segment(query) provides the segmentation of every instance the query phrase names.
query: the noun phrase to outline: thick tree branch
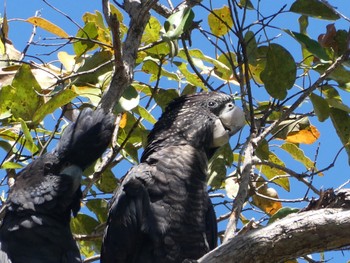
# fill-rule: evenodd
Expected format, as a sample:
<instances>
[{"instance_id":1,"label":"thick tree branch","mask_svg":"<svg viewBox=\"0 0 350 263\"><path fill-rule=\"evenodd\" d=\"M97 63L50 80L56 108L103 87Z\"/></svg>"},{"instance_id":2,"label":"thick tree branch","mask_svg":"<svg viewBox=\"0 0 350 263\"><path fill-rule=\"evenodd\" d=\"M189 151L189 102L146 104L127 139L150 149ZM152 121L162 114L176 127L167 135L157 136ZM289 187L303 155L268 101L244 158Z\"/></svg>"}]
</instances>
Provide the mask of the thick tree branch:
<instances>
[{"instance_id":1,"label":"thick tree branch","mask_svg":"<svg viewBox=\"0 0 350 263\"><path fill-rule=\"evenodd\" d=\"M228 262L232 263L239 262L239 263L264 262L283 262L289 259L296 258L311 253L337 249L346 246L350 245L350 210L338 209L322 209L320 210L314 210L292 215L259 230L253 230L245 235L240 235L235 237L199 259L197 263L224 263Z\"/></svg>"},{"instance_id":2,"label":"thick tree branch","mask_svg":"<svg viewBox=\"0 0 350 263\"><path fill-rule=\"evenodd\" d=\"M146 25L149 20L150 16L149 10L158 0L145 1L129 0L124 2L124 8L130 17L130 21L128 34L122 46L119 39L115 36L119 36L117 23L117 17L113 17L109 11L109 1L103 0L104 14L106 20L110 27L113 34L115 57L118 58L115 63L114 73L109 87L103 95L101 102L101 107L108 111L112 109L122 95L125 90L131 83L133 79L133 71L135 66L135 62L143 33Z\"/></svg>"}]
</instances>

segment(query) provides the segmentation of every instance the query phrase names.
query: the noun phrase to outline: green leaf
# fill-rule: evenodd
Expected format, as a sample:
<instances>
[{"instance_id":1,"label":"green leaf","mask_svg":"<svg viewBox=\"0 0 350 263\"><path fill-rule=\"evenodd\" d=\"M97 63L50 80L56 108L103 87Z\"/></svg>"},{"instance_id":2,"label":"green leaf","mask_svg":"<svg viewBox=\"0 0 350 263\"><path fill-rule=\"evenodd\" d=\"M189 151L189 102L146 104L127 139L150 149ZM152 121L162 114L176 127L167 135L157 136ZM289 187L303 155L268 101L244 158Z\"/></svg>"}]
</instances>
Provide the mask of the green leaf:
<instances>
[{"instance_id":1,"label":"green leaf","mask_svg":"<svg viewBox=\"0 0 350 263\"><path fill-rule=\"evenodd\" d=\"M335 80L340 86L342 88L348 91L349 91L350 81L350 71L346 68L344 66L340 65L331 72L327 78L328 79ZM322 74L327 70L330 65L331 64L320 64L316 66L318 67L314 67L314 70Z\"/></svg>"},{"instance_id":2,"label":"green leaf","mask_svg":"<svg viewBox=\"0 0 350 263\"><path fill-rule=\"evenodd\" d=\"M270 152L268 143L265 139L261 141L256 149L255 153L257 157L263 160L268 160L269 158L269 154Z\"/></svg>"},{"instance_id":3,"label":"green leaf","mask_svg":"<svg viewBox=\"0 0 350 263\"><path fill-rule=\"evenodd\" d=\"M75 54L79 57L83 54L90 50L91 50L97 47L97 44L89 40L90 39L96 39L98 36L98 30L97 26L95 22L87 22L84 27L78 31L76 37L85 39L87 40L80 40L73 43L73 47Z\"/></svg>"},{"instance_id":4,"label":"green leaf","mask_svg":"<svg viewBox=\"0 0 350 263\"><path fill-rule=\"evenodd\" d=\"M224 35L230 31L230 30L233 26L233 21L231 15L230 8L227 6L223 6L222 8L218 9L214 9L208 16L208 23L211 31L215 36L219 37Z\"/></svg>"},{"instance_id":5,"label":"green leaf","mask_svg":"<svg viewBox=\"0 0 350 263\"><path fill-rule=\"evenodd\" d=\"M5 162L1 165L1 169L19 169L23 168L23 164L22 166L21 164L8 161L6 162Z\"/></svg>"},{"instance_id":6,"label":"green leaf","mask_svg":"<svg viewBox=\"0 0 350 263\"><path fill-rule=\"evenodd\" d=\"M335 108L330 107L330 115L333 125L335 128L337 134L345 148L348 155L348 161L350 165L350 147L349 143L350 135L350 118L349 113Z\"/></svg>"},{"instance_id":7,"label":"green leaf","mask_svg":"<svg viewBox=\"0 0 350 263\"><path fill-rule=\"evenodd\" d=\"M37 110L43 103L43 97L37 94L41 92L41 88L31 71L30 65L23 64L19 69L16 74L12 82L12 86L5 86L1 88L0 93L0 115L6 112L10 109L12 114L16 119L20 118L26 121L30 121Z\"/></svg>"},{"instance_id":8,"label":"green leaf","mask_svg":"<svg viewBox=\"0 0 350 263\"><path fill-rule=\"evenodd\" d=\"M290 11L304 15L327 20L336 20L340 18L341 17L330 8L326 5L318 0L296 0L292 5L290 9Z\"/></svg>"},{"instance_id":9,"label":"green leaf","mask_svg":"<svg viewBox=\"0 0 350 263\"><path fill-rule=\"evenodd\" d=\"M26 148L30 150L31 153L36 153L38 151L38 147L37 146L34 142L31 134L26 123L23 119L20 118L19 120L21 124L21 126L24 136L26 140L25 142Z\"/></svg>"},{"instance_id":10,"label":"green leaf","mask_svg":"<svg viewBox=\"0 0 350 263\"><path fill-rule=\"evenodd\" d=\"M149 44L155 42L160 39L160 35L161 27L160 23L157 18L156 18L153 16L151 16L146 26L143 34L142 37L141 43Z\"/></svg>"},{"instance_id":11,"label":"green leaf","mask_svg":"<svg viewBox=\"0 0 350 263\"><path fill-rule=\"evenodd\" d=\"M176 39L188 29L191 25L193 21L194 17L194 13L191 8L184 8L168 17L168 18L164 23L164 31L162 35L162 38L167 41Z\"/></svg>"},{"instance_id":12,"label":"green leaf","mask_svg":"<svg viewBox=\"0 0 350 263\"><path fill-rule=\"evenodd\" d=\"M106 62L111 61L112 57L113 57L111 52L109 51L97 51L99 52L95 52L92 56L88 56L84 61L83 66L80 67L77 71L77 73L85 72L90 70L89 74L85 74L80 76L75 80L74 84L77 86L82 85L84 86L88 84L95 84L99 82L99 77L107 73L112 71L113 69L112 63L108 63ZM100 67L100 66L105 63L107 63L108 64L102 67ZM94 69L99 68L96 70Z\"/></svg>"},{"instance_id":13,"label":"green leaf","mask_svg":"<svg viewBox=\"0 0 350 263\"><path fill-rule=\"evenodd\" d=\"M106 193L113 193L116 188L117 188L118 182L113 173L111 170L105 170L102 174L101 178L100 179L96 184L96 186L101 192Z\"/></svg>"},{"instance_id":14,"label":"green leaf","mask_svg":"<svg viewBox=\"0 0 350 263\"><path fill-rule=\"evenodd\" d=\"M270 180L279 176L280 175L285 175L287 174L283 171L276 168L273 168L267 165L260 165L262 166L257 166L258 168L261 167L261 172ZM290 190L290 186L288 177L282 177L280 178L274 179L273 182L282 187L286 190L288 191ZM279 165L283 167L285 167L285 165L275 154L270 151L268 161Z\"/></svg>"},{"instance_id":15,"label":"green leaf","mask_svg":"<svg viewBox=\"0 0 350 263\"><path fill-rule=\"evenodd\" d=\"M310 96L310 98L314 108L314 111L320 122L322 122L328 119L330 113L329 112L329 105L327 101L322 97L313 93Z\"/></svg>"},{"instance_id":16,"label":"green leaf","mask_svg":"<svg viewBox=\"0 0 350 263\"><path fill-rule=\"evenodd\" d=\"M310 67L313 63L314 58L311 52L303 45L301 45L302 49L303 61L302 63ZM308 17L303 15L298 19L301 34L307 35L307 28L309 24L308 21ZM307 67L304 71L308 71Z\"/></svg>"},{"instance_id":17,"label":"green leaf","mask_svg":"<svg viewBox=\"0 0 350 263\"><path fill-rule=\"evenodd\" d=\"M198 49L190 49L192 50L188 50L189 55L196 61L195 59L200 59L203 65L203 61L207 62L213 65L211 68L205 66L200 69L208 71L207 69L214 69L215 74L212 74L215 76L225 80L230 80L231 75L232 77L232 65L237 65L236 64L236 55L233 53L222 54L216 59L213 58L206 55L204 55L202 51ZM178 53L178 57L180 57L186 61L187 59L185 52L182 48ZM231 64L228 58L233 61L231 66Z\"/></svg>"},{"instance_id":18,"label":"green leaf","mask_svg":"<svg viewBox=\"0 0 350 263\"><path fill-rule=\"evenodd\" d=\"M161 30L162 35L162 39L167 43L170 49L170 53L169 54L171 58L172 58L177 55L178 51L178 38L187 30L188 30L192 23L194 18L194 13L191 8L187 7L187 8L182 9L168 17L168 19L164 22L164 26L163 30Z\"/></svg>"},{"instance_id":19,"label":"green leaf","mask_svg":"<svg viewBox=\"0 0 350 263\"><path fill-rule=\"evenodd\" d=\"M225 179L226 179L226 170L225 161L223 156L218 156L220 157L216 158L209 163L208 170L208 177L207 181L208 185L212 187L214 189L219 189L223 187Z\"/></svg>"},{"instance_id":20,"label":"green leaf","mask_svg":"<svg viewBox=\"0 0 350 263\"><path fill-rule=\"evenodd\" d=\"M280 209L277 212L271 216L268 222L268 224L270 224L289 215L293 213L296 213L300 211L300 209L288 207L284 207Z\"/></svg>"},{"instance_id":21,"label":"green leaf","mask_svg":"<svg viewBox=\"0 0 350 263\"><path fill-rule=\"evenodd\" d=\"M151 123L151 124L155 124L157 120L144 108L142 106L138 105L137 107L132 110L144 119Z\"/></svg>"},{"instance_id":22,"label":"green leaf","mask_svg":"<svg viewBox=\"0 0 350 263\"><path fill-rule=\"evenodd\" d=\"M195 86L202 88L203 90L207 90L206 86L204 84L200 78L195 74L190 72L187 67L188 64L186 63L178 62L174 62L174 64L178 67L180 71L184 76L187 82Z\"/></svg>"},{"instance_id":23,"label":"green leaf","mask_svg":"<svg viewBox=\"0 0 350 263\"><path fill-rule=\"evenodd\" d=\"M138 91L137 93L136 89L131 85L127 87L127 88L124 92L117 105L116 105L114 110L118 113L131 110L139 105L140 101L140 97Z\"/></svg>"},{"instance_id":24,"label":"green leaf","mask_svg":"<svg viewBox=\"0 0 350 263\"><path fill-rule=\"evenodd\" d=\"M97 218L100 223L103 223L107 221L108 207L108 202L104 199L91 199L86 202L86 205L89 210L95 214Z\"/></svg>"},{"instance_id":25,"label":"green leaf","mask_svg":"<svg viewBox=\"0 0 350 263\"><path fill-rule=\"evenodd\" d=\"M162 109L164 112L165 107L174 99L179 97L179 94L177 90L175 89L160 89L155 95L154 93L154 98L156 102Z\"/></svg>"},{"instance_id":26,"label":"green leaf","mask_svg":"<svg viewBox=\"0 0 350 263\"><path fill-rule=\"evenodd\" d=\"M238 6L242 8L245 8L249 10L254 10L254 7L250 0L241 0L238 2Z\"/></svg>"},{"instance_id":27,"label":"green leaf","mask_svg":"<svg viewBox=\"0 0 350 263\"><path fill-rule=\"evenodd\" d=\"M324 85L321 90L324 95L326 96L326 100L331 107L336 108L343 111L350 113L350 107L344 104L343 103L339 94L337 90L331 86L329 85Z\"/></svg>"},{"instance_id":28,"label":"green leaf","mask_svg":"<svg viewBox=\"0 0 350 263\"><path fill-rule=\"evenodd\" d=\"M287 90L293 87L294 83L296 79L296 65L294 60L290 53L283 47L277 44L271 44L268 48L267 54L266 65L265 69L261 73L261 80L264 82L267 92L274 98L282 100L287 96Z\"/></svg>"},{"instance_id":29,"label":"green leaf","mask_svg":"<svg viewBox=\"0 0 350 263\"><path fill-rule=\"evenodd\" d=\"M92 233L99 224L99 222L95 219L85 214L79 214L74 218L72 219L70 224L71 226L72 231L76 234L88 234Z\"/></svg>"},{"instance_id":30,"label":"green leaf","mask_svg":"<svg viewBox=\"0 0 350 263\"><path fill-rule=\"evenodd\" d=\"M70 89L66 89L56 94L46 103L39 108L35 113L33 117L33 124L37 124L43 120L47 115L53 112L58 108L68 103L78 95L75 92Z\"/></svg>"},{"instance_id":31,"label":"green leaf","mask_svg":"<svg viewBox=\"0 0 350 263\"><path fill-rule=\"evenodd\" d=\"M303 44L306 49L312 54L320 59L321 59L325 61L329 61L331 59L330 58L323 47L315 40L312 39L308 36L304 34L288 30L283 30L287 33L294 38L299 42Z\"/></svg>"},{"instance_id":32,"label":"green leaf","mask_svg":"<svg viewBox=\"0 0 350 263\"><path fill-rule=\"evenodd\" d=\"M152 75L150 81L155 81L158 79L159 71L160 70L161 70L160 75L176 81L180 81L180 79L178 75L174 73L172 73L166 70L162 67L163 68L159 67L160 60L159 62L159 60L148 56L144 59L142 67L142 71L148 74L150 74Z\"/></svg>"},{"instance_id":33,"label":"green leaf","mask_svg":"<svg viewBox=\"0 0 350 263\"><path fill-rule=\"evenodd\" d=\"M256 41L254 32L250 31L246 31L248 32L244 35L244 40L246 44L246 51L249 63L255 62L258 55L258 50L257 43Z\"/></svg>"},{"instance_id":34,"label":"green leaf","mask_svg":"<svg viewBox=\"0 0 350 263\"><path fill-rule=\"evenodd\" d=\"M304 153L296 144L290 143L285 143L281 145L281 149L282 149L289 153L292 157L292 158L301 163L308 169L308 170L316 168L314 166L314 162L311 161Z\"/></svg>"}]
</instances>

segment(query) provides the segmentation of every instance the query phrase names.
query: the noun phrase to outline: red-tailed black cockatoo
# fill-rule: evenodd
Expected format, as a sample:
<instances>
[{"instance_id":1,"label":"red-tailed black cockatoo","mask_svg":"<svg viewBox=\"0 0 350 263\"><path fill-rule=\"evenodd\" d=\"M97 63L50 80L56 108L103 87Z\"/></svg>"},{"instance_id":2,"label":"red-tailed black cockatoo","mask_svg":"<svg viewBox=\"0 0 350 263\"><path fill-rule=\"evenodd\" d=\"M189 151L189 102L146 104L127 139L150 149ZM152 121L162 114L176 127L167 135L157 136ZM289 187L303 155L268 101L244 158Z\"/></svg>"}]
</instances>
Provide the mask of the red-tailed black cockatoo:
<instances>
[{"instance_id":1,"label":"red-tailed black cockatoo","mask_svg":"<svg viewBox=\"0 0 350 263\"><path fill-rule=\"evenodd\" d=\"M10 189L5 206L5 214L0 229L0 262L25 263L77 263L81 262L79 250L71 232L70 225L71 214L76 215L79 210L82 195L80 187L83 170L103 154L111 140L114 128L114 115L110 113L106 114L102 109L94 111L86 107L79 115L76 121L70 124L64 131L55 149L41 156L28 165L16 176L14 185Z\"/></svg>"},{"instance_id":2,"label":"red-tailed black cockatoo","mask_svg":"<svg viewBox=\"0 0 350 263\"><path fill-rule=\"evenodd\" d=\"M216 92L183 96L170 103L150 133L148 139L148 144L143 153L140 164L132 168L128 173L112 199L101 252L101 263L179 263L187 259L198 259L217 245L217 227L215 213L207 191L207 172L208 160L213 154L217 148L227 143L230 137L242 128L245 122L244 115L241 109L235 106L232 96Z\"/></svg>"}]
</instances>

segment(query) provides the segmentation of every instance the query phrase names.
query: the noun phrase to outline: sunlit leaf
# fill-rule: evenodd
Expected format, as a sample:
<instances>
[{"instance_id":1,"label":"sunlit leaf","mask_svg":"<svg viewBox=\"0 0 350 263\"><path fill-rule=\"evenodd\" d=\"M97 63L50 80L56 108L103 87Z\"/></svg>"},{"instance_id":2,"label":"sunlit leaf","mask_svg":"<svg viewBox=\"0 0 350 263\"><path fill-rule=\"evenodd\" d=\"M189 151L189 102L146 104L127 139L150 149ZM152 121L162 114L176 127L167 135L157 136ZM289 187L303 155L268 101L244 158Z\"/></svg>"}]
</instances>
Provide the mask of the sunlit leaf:
<instances>
[{"instance_id":1,"label":"sunlit leaf","mask_svg":"<svg viewBox=\"0 0 350 263\"><path fill-rule=\"evenodd\" d=\"M147 44L151 44L149 43L155 42L160 39L160 35L161 25L159 21L153 16L151 16L145 28L144 33L143 33L141 42Z\"/></svg>"},{"instance_id":2,"label":"sunlit leaf","mask_svg":"<svg viewBox=\"0 0 350 263\"><path fill-rule=\"evenodd\" d=\"M124 113L122 113L121 119L119 125L120 128L125 128L127 123L127 115L124 111Z\"/></svg>"},{"instance_id":3,"label":"sunlit leaf","mask_svg":"<svg viewBox=\"0 0 350 263\"><path fill-rule=\"evenodd\" d=\"M99 103L101 99L101 93L102 95L101 89L93 87L87 86L78 86L72 85L72 86L71 90L77 94L78 95L89 99L92 105L97 106Z\"/></svg>"},{"instance_id":4,"label":"sunlit leaf","mask_svg":"<svg viewBox=\"0 0 350 263\"><path fill-rule=\"evenodd\" d=\"M322 97L313 93L310 95L310 99L313 105L315 114L318 118L319 121L322 122L329 118L329 105L327 101Z\"/></svg>"},{"instance_id":5,"label":"sunlit leaf","mask_svg":"<svg viewBox=\"0 0 350 263\"><path fill-rule=\"evenodd\" d=\"M12 86L5 86L0 89L0 114L7 112L9 108L14 117L23 119L24 121L28 121L32 120L33 115L43 102L43 97L37 94L41 92L41 88L32 73L29 65L23 64L19 69L16 74L12 82Z\"/></svg>"},{"instance_id":6,"label":"sunlit leaf","mask_svg":"<svg viewBox=\"0 0 350 263\"><path fill-rule=\"evenodd\" d=\"M340 18L338 14L337 14L329 7L320 1L318 0L296 0L292 5L290 9L290 11L308 16L309 16L321 19L332 20L336 20Z\"/></svg>"},{"instance_id":7,"label":"sunlit leaf","mask_svg":"<svg viewBox=\"0 0 350 263\"><path fill-rule=\"evenodd\" d=\"M281 202L269 199L268 198L278 199L279 198L277 192L274 188L268 188L266 185L259 188L258 193L264 196L266 196L266 198L256 195L256 194L252 196L253 201L254 205L255 205L268 214L271 215L275 214L276 212L282 208L282 206ZM256 187L260 186L258 182Z\"/></svg>"},{"instance_id":8,"label":"sunlit leaf","mask_svg":"<svg viewBox=\"0 0 350 263\"><path fill-rule=\"evenodd\" d=\"M306 156L302 149L299 148L296 144L290 143L285 143L281 145L281 149L285 150L287 152L292 156L292 158L301 163L309 170L311 169L315 169L314 163L311 159ZM319 175L324 175L321 173L319 173Z\"/></svg>"},{"instance_id":9,"label":"sunlit leaf","mask_svg":"<svg viewBox=\"0 0 350 263\"><path fill-rule=\"evenodd\" d=\"M282 187L286 190L289 191L290 189L290 185L288 177L285 176L286 172L283 171L276 168L271 167L267 165L261 165L256 167L265 175L267 179L271 180L278 185ZM270 151L268 161L275 164L285 167L285 165L277 156L277 155Z\"/></svg>"},{"instance_id":10,"label":"sunlit leaf","mask_svg":"<svg viewBox=\"0 0 350 263\"><path fill-rule=\"evenodd\" d=\"M5 162L1 165L1 169L19 169L23 168L23 164L22 166L21 164L8 161L6 162Z\"/></svg>"},{"instance_id":11,"label":"sunlit leaf","mask_svg":"<svg viewBox=\"0 0 350 263\"><path fill-rule=\"evenodd\" d=\"M206 86L204 84L200 78L195 74L190 72L187 67L188 64L179 62L174 62L174 63L179 69L186 79L187 82L195 86L200 87L204 90L207 90Z\"/></svg>"},{"instance_id":12,"label":"sunlit leaf","mask_svg":"<svg viewBox=\"0 0 350 263\"><path fill-rule=\"evenodd\" d=\"M138 106L140 101L140 97L139 94L134 87L130 85L124 92L118 103L115 107L115 111L118 113L125 111L128 111Z\"/></svg>"},{"instance_id":13,"label":"sunlit leaf","mask_svg":"<svg viewBox=\"0 0 350 263\"><path fill-rule=\"evenodd\" d=\"M260 76L265 85L267 92L274 98L282 100L287 96L287 90L293 87L294 83L296 79L296 65L294 60L291 54L283 47L277 44L271 44L268 48L266 61L266 65L265 69L261 72Z\"/></svg>"},{"instance_id":14,"label":"sunlit leaf","mask_svg":"<svg viewBox=\"0 0 350 263\"><path fill-rule=\"evenodd\" d=\"M19 120L21 124L22 131L26 140L25 142L26 146L30 151L32 153L36 153L38 151L38 147L37 146L34 142L32 136L28 127L24 120L23 120L20 118Z\"/></svg>"},{"instance_id":15,"label":"sunlit leaf","mask_svg":"<svg viewBox=\"0 0 350 263\"><path fill-rule=\"evenodd\" d=\"M293 131L288 134L286 138L286 142L297 143L311 144L314 143L320 136L320 134L316 127L312 125L310 125L310 126L302 130L297 131Z\"/></svg>"},{"instance_id":16,"label":"sunlit leaf","mask_svg":"<svg viewBox=\"0 0 350 263\"><path fill-rule=\"evenodd\" d=\"M98 36L98 30L97 25L93 22L87 22L83 28L84 29L80 29L76 35L77 38L81 38L85 40L80 40L73 43L73 48L75 53L78 57L90 50L96 48L97 44L91 41L90 39L96 39Z\"/></svg>"},{"instance_id":17,"label":"sunlit leaf","mask_svg":"<svg viewBox=\"0 0 350 263\"><path fill-rule=\"evenodd\" d=\"M76 64L75 55L70 55L66 52L64 51L60 51L62 52L58 52L57 56L59 60L67 71L69 72L73 71Z\"/></svg>"},{"instance_id":18,"label":"sunlit leaf","mask_svg":"<svg viewBox=\"0 0 350 263\"><path fill-rule=\"evenodd\" d=\"M155 124L157 120L144 108L142 106L138 105L137 107L132 110L144 119L151 123L151 124Z\"/></svg>"},{"instance_id":19,"label":"sunlit leaf","mask_svg":"<svg viewBox=\"0 0 350 263\"><path fill-rule=\"evenodd\" d=\"M82 73L86 72L89 74L84 74L80 76L76 79L74 84L77 86L85 86L89 83L90 84L95 84L99 82L99 77L106 73L112 71L113 67L111 62L112 58L113 57L111 52L109 51L97 51L99 52L95 52L92 56L86 57L83 64L77 71L78 73ZM104 67L100 65L105 64Z\"/></svg>"},{"instance_id":20,"label":"sunlit leaf","mask_svg":"<svg viewBox=\"0 0 350 263\"><path fill-rule=\"evenodd\" d=\"M224 35L229 32L233 25L233 21L231 15L230 8L227 6L223 6L222 8L218 9L214 9L208 16L208 23L211 31L214 35L219 37Z\"/></svg>"},{"instance_id":21,"label":"sunlit leaf","mask_svg":"<svg viewBox=\"0 0 350 263\"><path fill-rule=\"evenodd\" d=\"M164 23L164 30L162 33L162 38L166 41L176 39L188 29L191 25L194 18L194 13L191 8L183 8L183 9L170 15Z\"/></svg>"},{"instance_id":22,"label":"sunlit leaf","mask_svg":"<svg viewBox=\"0 0 350 263\"><path fill-rule=\"evenodd\" d=\"M68 38L69 36L65 31L56 25L45 19L41 17L31 17L26 20L26 21L47 31L53 34L63 38Z\"/></svg>"},{"instance_id":23,"label":"sunlit leaf","mask_svg":"<svg viewBox=\"0 0 350 263\"><path fill-rule=\"evenodd\" d=\"M231 199L235 199L237 195L239 189L239 185L238 178L236 177L230 177L225 180L225 188L227 197Z\"/></svg>"},{"instance_id":24,"label":"sunlit leaf","mask_svg":"<svg viewBox=\"0 0 350 263\"><path fill-rule=\"evenodd\" d=\"M225 161L223 156L218 156L220 157L216 158L209 163L208 172L208 182L207 180L208 185L212 187L214 189L218 189L222 188L226 177L226 170Z\"/></svg>"},{"instance_id":25,"label":"sunlit leaf","mask_svg":"<svg viewBox=\"0 0 350 263\"><path fill-rule=\"evenodd\" d=\"M255 153L257 157L263 160L268 160L269 158L269 152L270 154L268 142L266 140L262 140L259 144L257 148L256 149Z\"/></svg>"},{"instance_id":26,"label":"sunlit leaf","mask_svg":"<svg viewBox=\"0 0 350 263\"><path fill-rule=\"evenodd\" d=\"M53 112L58 108L68 103L78 95L75 92L70 89L66 89L56 94L47 102L40 107L35 113L33 117L33 121L34 123L38 123L44 119L44 117Z\"/></svg>"}]
</instances>

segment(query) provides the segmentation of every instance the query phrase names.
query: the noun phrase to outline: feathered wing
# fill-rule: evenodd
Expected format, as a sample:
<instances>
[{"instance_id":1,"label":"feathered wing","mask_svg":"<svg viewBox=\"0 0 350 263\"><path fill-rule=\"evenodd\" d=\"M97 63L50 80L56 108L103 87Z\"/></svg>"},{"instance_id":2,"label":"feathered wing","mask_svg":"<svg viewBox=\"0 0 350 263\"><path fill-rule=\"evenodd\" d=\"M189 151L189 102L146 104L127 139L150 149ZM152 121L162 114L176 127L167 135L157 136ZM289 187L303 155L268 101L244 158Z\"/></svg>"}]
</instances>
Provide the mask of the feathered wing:
<instances>
[{"instance_id":1,"label":"feathered wing","mask_svg":"<svg viewBox=\"0 0 350 263\"><path fill-rule=\"evenodd\" d=\"M242 128L244 121L243 112L235 107L230 96L213 92L181 97L170 104L159 120L155 125L148 138L148 144L141 158L141 163L131 169L118 189L112 200L101 253L101 263L174 263L181 262L186 259L197 259L215 247L217 243L217 229L215 213L207 192L206 180L208 160L216 148L228 142L230 136Z\"/></svg>"},{"instance_id":2,"label":"feathered wing","mask_svg":"<svg viewBox=\"0 0 350 263\"><path fill-rule=\"evenodd\" d=\"M31 262L42 263L81 262L79 250L72 236L69 224L71 213L75 214L79 211L81 195L80 182L83 170L101 155L110 142L114 127L114 118L112 114L105 114L102 109L96 110L84 109L76 121L67 127L54 151L41 156L30 164L19 173L13 186L10 190L6 206L6 213L0 229L1 252L7 255L13 263Z\"/></svg>"}]
</instances>

